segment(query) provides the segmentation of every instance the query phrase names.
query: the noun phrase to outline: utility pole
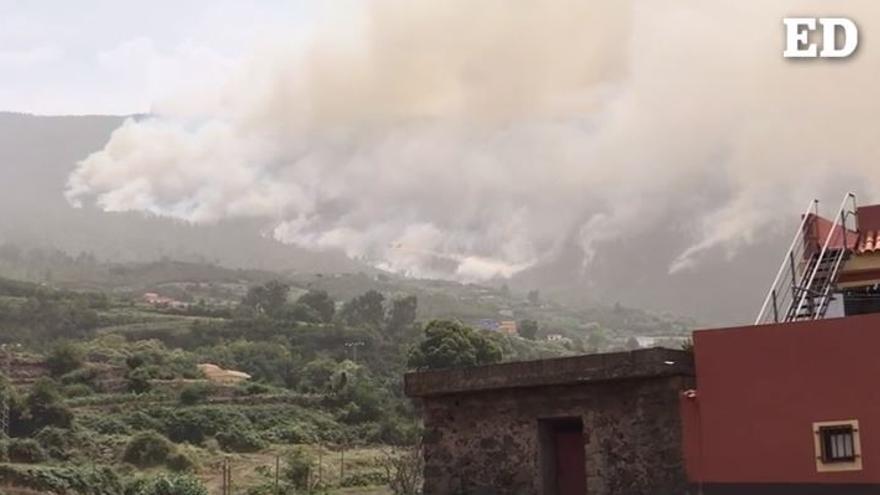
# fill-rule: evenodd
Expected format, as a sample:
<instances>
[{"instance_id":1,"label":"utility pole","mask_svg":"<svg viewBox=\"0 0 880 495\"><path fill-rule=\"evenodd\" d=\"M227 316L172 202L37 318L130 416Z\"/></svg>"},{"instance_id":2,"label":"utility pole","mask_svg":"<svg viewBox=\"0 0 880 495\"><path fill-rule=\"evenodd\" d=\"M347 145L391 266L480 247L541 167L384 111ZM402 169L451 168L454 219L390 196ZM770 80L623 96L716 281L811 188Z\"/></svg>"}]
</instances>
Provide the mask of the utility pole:
<instances>
[{"instance_id":1,"label":"utility pole","mask_svg":"<svg viewBox=\"0 0 880 495\"><path fill-rule=\"evenodd\" d=\"M339 479L340 485L344 480L344 467L345 445L344 442L341 446L340 457L340 474Z\"/></svg>"},{"instance_id":2,"label":"utility pole","mask_svg":"<svg viewBox=\"0 0 880 495\"><path fill-rule=\"evenodd\" d=\"M320 444L319 446L318 453L318 484L322 484L323 482L323 471L322 460L323 448Z\"/></svg>"},{"instance_id":3,"label":"utility pole","mask_svg":"<svg viewBox=\"0 0 880 495\"><path fill-rule=\"evenodd\" d=\"M276 495L280 495L279 484L280 459L280 456L276 455L275 460L275 474L274 483L275 491Z\"/></svg>"},{"instance_id":4,"label":"utility pole","mask_svg":"<svg viewBox=\"0 0 880 495\"><path fill-rule=\"evenodd\" d=\"M352 349L353 353L353 360L356 364L357 362L357 349L360 347L364 346L364 342L360 341L355 341L353 342L347 342L343 345L348 348Z\"/></svg>"},{"instance_id":5,"label":"utility pole","mask_svg":"<svg viewBox=\"0 0 880 495\"><path fill-rule=\"evenodd\" d=\"M9 438L10 434L10 403L9 405L11 382L9 382L11 373L11 352L8 347L8 344L1 344L0 348L3 352L3 373L6 380L6 388L0 392L0 438Z\"/></svg>"},{"instance_id":6,"label":"utility pole","mask_svg":"<svg viewBox=\"0 0 880 495\"><path fill-rule=\"evenodd\" d=\"M222 485L222 495L231 495L232 491L232 471L229 459L228 457L224 457L223 462Z\"/></svg>"}]
</instances>

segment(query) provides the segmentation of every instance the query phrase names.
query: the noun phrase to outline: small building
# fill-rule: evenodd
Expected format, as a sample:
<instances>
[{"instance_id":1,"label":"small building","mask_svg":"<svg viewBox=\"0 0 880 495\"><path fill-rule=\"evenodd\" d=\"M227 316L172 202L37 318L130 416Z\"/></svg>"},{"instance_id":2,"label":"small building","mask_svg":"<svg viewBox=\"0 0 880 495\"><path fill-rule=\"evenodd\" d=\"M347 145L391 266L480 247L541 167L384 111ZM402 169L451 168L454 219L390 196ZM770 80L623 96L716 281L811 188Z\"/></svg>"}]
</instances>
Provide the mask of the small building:
<instances>
[{"instance_id":1,"label":"small building","mask_svg":"<svg viewBox=\"0 0 880 495\"><path fill-rule=\"evenodd\" d=\"M657 495L686 493L687 481L683 458L679 396L694 385L691 354L678 350L651 349L638 351L491 365L472 368L413 373L405 375L405 392L421 402L424 418L425 495L479 494L490 495L570 494L615 495Z\"/></svg>"},{"instance_id":2,"label":"small building","mask_svg":"<svg viewBox=\"0 0 880 495\"><path fill-rule=\"evenodd\" d=\"M518 329L517 322L513 320L505 320L499 322L497 331L504 334L513 336L518 335Z\"/></svg>"},{"instance_id":3,"label":"small building","mask_svg":"<svg viewBox=\"0 0 880 495\"><path fill-rule=\"evenodd\" d=\"M498 331L499 325L499 321L492 319L482 319L477 322L477 327L483 330L492 331Z\"/></svg>"},{"instance_id":4,"label":"small building","mask_svg":"<svg viewBox=\"0 0 880 495\"><path fill-rule=\"evenodd\" d=\"M561 334L550 334L546 336L546 340L549 342L564 344L570 344L573 342L572 339Z\"/></svg>"}]
</instances>

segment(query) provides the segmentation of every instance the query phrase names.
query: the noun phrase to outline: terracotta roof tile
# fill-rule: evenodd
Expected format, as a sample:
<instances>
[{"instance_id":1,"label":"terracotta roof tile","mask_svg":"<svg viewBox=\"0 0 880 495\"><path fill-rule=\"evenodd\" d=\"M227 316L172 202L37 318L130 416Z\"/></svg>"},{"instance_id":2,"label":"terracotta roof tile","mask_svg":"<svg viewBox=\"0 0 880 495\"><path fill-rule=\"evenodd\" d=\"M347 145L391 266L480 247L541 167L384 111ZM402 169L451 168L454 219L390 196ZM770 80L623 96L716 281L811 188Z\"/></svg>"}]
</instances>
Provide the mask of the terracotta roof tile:
<instances>
[{"instance_id":1,"label":"terracotta roof tile","mask_svg":"<svg viewBox=\"0 0 880 495\"><path fill-rule=\"evenodd\" d=\"M880 252L880 239L878 239L878 234L880 231L871 230L869 231L865 231L861 237L857 250L860 253L869 253Z\"/></svg>"}]
</instances>

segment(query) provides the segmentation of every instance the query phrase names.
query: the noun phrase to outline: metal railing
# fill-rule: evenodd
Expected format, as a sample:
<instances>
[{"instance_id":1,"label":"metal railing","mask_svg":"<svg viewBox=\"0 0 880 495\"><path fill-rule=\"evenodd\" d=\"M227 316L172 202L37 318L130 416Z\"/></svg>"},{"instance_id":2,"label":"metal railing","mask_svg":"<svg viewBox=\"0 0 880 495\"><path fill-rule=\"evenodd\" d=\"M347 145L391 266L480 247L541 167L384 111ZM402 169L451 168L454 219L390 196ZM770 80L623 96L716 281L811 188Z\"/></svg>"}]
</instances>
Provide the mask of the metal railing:
<instances>
[{"instance_id":1,"label":"metal railing","mask_svg":"<svg viewBox=\"0 0 880 495\"><path fill-rule=\"evenodd\" d=\"M759 313L755 321L755 325L780 322L780 317L785 318L790 308L794 305L797 298L795 290L801 277L800 269L806 248L806 241L805 230L810 219L818 216L818 207L819 201L814 199L809 204L803 215L802 219L790 246L783 259L776 276L769 290Z\"/></svg>"},{"instance_id":2,"label":"metal railing","mask_svg":"<svg viewBox=\"0 0 880 495\"><path fill-rule=\"evenodd\" d=\"M848 232L857 232L858 228L856 221L856 198L854 193L848 193L843 200L821 249L811 271L806 284L804 284L800 299L794 313L794 319L798 318L807 304L815 305L814 297L818 294L818 305L810 309L810 319L818 319L824 316L831 299L831 291L835 285L840 266L849 253ZM830 265L831 269L826 275L822 287L814 290L813 286L820 268L828 268ZM838 234L842 243L829 252L832 241ZM825 255L829 256L827 261ZM849 202L850 207L846 208Z\"/></svg>"}]
</instances>

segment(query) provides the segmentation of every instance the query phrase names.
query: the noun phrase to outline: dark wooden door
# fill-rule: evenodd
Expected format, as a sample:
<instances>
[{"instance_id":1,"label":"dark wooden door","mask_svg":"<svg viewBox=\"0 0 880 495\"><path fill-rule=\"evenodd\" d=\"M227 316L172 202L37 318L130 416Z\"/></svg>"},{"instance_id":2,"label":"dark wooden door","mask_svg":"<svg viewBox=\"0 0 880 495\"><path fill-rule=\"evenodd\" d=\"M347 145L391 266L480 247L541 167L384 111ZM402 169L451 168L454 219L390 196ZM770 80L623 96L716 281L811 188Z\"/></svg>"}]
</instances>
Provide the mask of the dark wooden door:
<instances>
[{"instance_id":1,"label":"dark wooden door","mask_svg":"<svg viewBox=\"0 0 880 495\"><path fill-rule=\"evenodd\" d=\"M556 475L558 495L586 495L586 476L583 431L578 429L562 429L555 432L556 462Z\"/></svg>"}]
</instances>

